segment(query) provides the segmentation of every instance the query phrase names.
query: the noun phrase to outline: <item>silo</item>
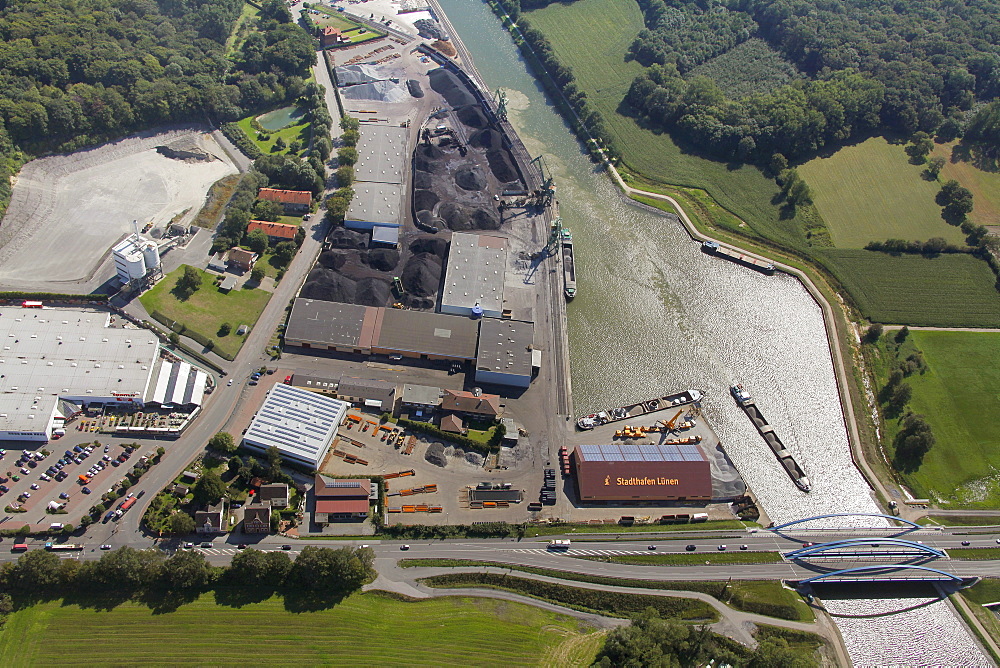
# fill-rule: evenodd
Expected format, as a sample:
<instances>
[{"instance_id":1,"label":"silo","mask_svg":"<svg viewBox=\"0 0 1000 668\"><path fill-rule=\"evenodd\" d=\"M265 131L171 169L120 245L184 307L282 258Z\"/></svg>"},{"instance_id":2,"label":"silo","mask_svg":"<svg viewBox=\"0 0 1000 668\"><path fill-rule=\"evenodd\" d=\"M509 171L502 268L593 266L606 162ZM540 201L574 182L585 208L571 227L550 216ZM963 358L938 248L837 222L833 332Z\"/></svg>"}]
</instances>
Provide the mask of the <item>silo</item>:
<instances>
[{"instance_id":1,"label":"silo","mask_svg":"<svg viewBox=\"0 0 1000 668\"><path fill-rule=\"evenodd\" d=\"M146 267L143 254L139 249L134 247L122 255L128 272L129 279L135 279L142 278L146 273Z\"/></svg>"},{"instance_id":2,"label":"silo","mask_svg":"<svg viewBox=\"0 0 1000 668\"><path fill-rule=\"evenodd\" d=\"M157 268L160 263L160 259L158 249L158 245L153 241L149 240L145 240L142 245L142 254L144 259L145 269L148 271Z\"/></svg>"}]
</instances>

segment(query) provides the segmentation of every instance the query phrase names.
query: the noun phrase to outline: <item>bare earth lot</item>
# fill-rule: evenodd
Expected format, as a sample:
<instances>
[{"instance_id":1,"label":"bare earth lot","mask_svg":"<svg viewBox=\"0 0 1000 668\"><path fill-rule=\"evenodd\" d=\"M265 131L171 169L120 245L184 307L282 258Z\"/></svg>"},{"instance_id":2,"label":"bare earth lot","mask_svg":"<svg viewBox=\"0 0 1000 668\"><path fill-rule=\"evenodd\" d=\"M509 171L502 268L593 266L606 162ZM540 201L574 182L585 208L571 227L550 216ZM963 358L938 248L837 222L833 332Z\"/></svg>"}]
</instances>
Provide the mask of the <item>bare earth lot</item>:
<instances>
[{"instance_id":1,"label":"bare earth lot","mask_svg":"<svg viewBox=\"0 0 1000 668\"><path fill-rule=\"evenodd\" d=\"M42 158L26 164L17 179L10 207L0 226L0 287L75 292L72 285L89 280L110 252L111 246L129 230L134 219L141 227L150 221L161 227L187 208L197 213L211 184L225 175L236 172L236 168L210 135L197 131L185 130L149 135L138 135L72 154ZM214 158L206 161L185 161L164 157L154 147L182 139L193 141Z\"/></svg>"}]
</instances>

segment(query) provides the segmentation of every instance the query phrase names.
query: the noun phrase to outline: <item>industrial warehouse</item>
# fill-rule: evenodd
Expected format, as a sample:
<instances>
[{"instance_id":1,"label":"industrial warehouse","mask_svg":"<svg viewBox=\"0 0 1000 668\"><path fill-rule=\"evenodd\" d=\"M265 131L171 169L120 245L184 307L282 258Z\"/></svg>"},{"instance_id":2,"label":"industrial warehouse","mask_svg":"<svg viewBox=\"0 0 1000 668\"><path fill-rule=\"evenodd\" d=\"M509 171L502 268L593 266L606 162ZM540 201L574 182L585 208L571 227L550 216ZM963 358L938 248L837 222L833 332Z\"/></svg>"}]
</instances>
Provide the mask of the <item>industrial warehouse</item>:
<instances>
[{"instance_id":1,"label":"industrial warehouse","mask_svg":"<svg viewBox=\"0 0 1000 668\"><path fill-rule=\"evenodd\" d=\"M713 496L711 466L697 445L637 444L615 444L577 446L572 456L580 500L585 502L606 501L685 501L708 502Z\"/></svg>"}]
</instances>

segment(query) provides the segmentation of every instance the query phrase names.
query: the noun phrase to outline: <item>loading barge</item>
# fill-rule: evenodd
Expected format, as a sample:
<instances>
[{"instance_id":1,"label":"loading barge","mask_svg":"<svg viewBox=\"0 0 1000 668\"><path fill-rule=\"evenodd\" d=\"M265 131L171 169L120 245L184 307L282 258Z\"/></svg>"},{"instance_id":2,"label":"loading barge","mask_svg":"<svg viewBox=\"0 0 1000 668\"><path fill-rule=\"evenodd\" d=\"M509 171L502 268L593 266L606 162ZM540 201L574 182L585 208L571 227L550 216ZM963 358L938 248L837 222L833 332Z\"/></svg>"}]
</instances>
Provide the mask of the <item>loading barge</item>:
<instances>
[{"instance_id":1,"label":"loading barge","mask_svg":"<svg viewBox=\"0 0 1000 668\"><path fill-rule=\"evenodd\" d=\"M563 228L561 232L562 258L564 273L564 292L567 300L572 300L576 294L575 263L574 263L573 240L569 229Z\"/></svg>"},{"instance_id":2,"label":"loading barge","mask_svg":"<svg viewBox=\"0 0 1000 668\"><path fill-rule=\"evenodd\" d=\"M730 248L722 246L716 242L712 241L705 241L702 245L702 252L729 260L733 262L760 272L766 275L773 275L776 269L773 264L763 261Z\"/></svg>"},{"instance_id":3,"label":"loading barge","mask_svg":"<svg viewBox=\"0 0 1000 668\"><path fill-rule=\"evenodd\" d=\"M751 395L738 383L730 388L730 392L737 403L748 416L756 428L777 458L779 462L795 484L802 490L808 493L811 489L811 484L804 472L783 444L771 426L762 415Z\"/></svg>"},{"instance_id":4,"label":"loading barge","mask_svg":"<svg viewBox=\"0 0 1000 668\"><path fill-rule=\"evenodd\" d=\"M675 406L680 406L697 402L704 396L700 390L690 389L676 393L639 402L625 406L602 411L579 418L577 422L577 427L582 430L589 430L598 426L639 416Z\"/></svg>"}]
</instances>

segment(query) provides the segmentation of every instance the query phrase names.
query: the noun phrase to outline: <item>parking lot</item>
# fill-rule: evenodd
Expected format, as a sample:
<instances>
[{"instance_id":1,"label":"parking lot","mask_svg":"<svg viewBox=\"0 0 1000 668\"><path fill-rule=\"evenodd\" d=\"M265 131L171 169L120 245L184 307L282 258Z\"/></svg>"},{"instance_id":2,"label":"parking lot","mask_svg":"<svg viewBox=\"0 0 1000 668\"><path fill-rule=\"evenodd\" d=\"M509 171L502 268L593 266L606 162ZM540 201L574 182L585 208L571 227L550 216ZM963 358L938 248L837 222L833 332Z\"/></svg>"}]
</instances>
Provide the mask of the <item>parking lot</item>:
<instances>
[{"instance_id":1,"label":"parking lot","mask_svg":"<svg viewBox=\"0 0 1000 668\"><path fill-rule=\"evenodd\" d=\"M124 478L126 473L143 456L151 455L153 450L148 447L128 453L132 448L127 444L71 443L67 438L48 442L44 448L51 453L47 457L40 451L6 451L0 460L0 496L5 507L20 508L25 512L5 512L0 524L10 524L2 528L17 528L28 523L34 530L44 530L54 523L78 525L82 517L90 507L100 502L101 496ZM66 513L46 513L50 503L59 504Z\"/></svg>"}]
</instances>

